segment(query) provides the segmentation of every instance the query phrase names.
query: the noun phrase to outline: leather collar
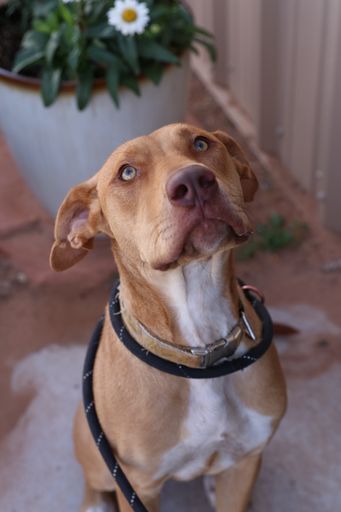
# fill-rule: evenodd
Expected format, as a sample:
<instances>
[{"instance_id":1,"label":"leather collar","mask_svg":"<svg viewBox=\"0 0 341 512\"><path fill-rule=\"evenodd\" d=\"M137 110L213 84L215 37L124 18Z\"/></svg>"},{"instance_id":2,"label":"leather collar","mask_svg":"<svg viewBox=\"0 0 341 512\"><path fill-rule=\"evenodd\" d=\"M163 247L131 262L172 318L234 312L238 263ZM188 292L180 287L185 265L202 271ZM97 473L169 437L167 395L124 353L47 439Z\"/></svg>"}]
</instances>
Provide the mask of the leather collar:
<instances>
[{"instance_id":1,"label":"leather collar","mask_svg":"<svg viewBox=\"0 0 341 512\"><path fill-rule=\"evenodd\" d=\"M171 346L171 344L155 337L133 318L124 315L125 324L122 317L119 295L119 282L113 289L109 303L109 310L111 322L119 340L138 358L151 366L167 373L188 378L212 378L236 372L256 362L268 349L272 340L272 322L269 314L262 302L256 295L248 290L243 290L245 297L251 304L262 323L262 332L259 339L255 339L243 309L239 321L228 336L205 347L198 347L194 348L177 345ZM244 333L254 340L255 346L239 357L231 358L235 349L235 345L239 343ZM141 337L135 330L140 330ZM134 333L138 340L134 338Z\"/></svg>"},{"instance_id":2,"label":"leather collar","mask_svg":"<svg viewBox=\"0 0 341 512\"><path fill-rule=\"evenodd\" d=\"M256 338L253 332L242 308L240 308L240 319L226 336L204 346L191 347L184 345L172 343L161 339L150 333L146 327L126 311L121 301L121 310L123 321L129 332L142 347L149 352L157 356L181 365L185 365L192 368L206 368L219 363L224 359L233 356L244 336L246 335L256 341Z\"/></svg>"}]
</instances>

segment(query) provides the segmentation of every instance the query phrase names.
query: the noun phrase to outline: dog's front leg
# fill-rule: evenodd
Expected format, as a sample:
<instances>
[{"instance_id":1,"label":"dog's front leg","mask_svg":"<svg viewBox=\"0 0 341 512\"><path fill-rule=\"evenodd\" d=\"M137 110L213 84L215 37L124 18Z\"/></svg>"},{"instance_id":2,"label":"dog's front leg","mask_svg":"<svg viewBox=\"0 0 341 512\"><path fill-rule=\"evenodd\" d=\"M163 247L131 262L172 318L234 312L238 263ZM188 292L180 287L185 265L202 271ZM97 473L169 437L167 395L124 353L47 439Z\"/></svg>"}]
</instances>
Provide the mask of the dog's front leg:
<instances>
[{"instance_id":1,"label":"dog's front leg","mask_svg":"<svg viewBox=\"0 0 341 512\"><path fill-rule=\"evenodd\" d=\"M261 453L250 455L245 457L234 466L219 474L215 477L216 509L217 512L246 512L248 506L250 501L253 487L260 467L261 459Z\"/></svg>"},{"instance_id":2,"label":"dog's front leg","mask_svg":"<svg viewBox=\"0 0 341 512\"><path fill-rule=\"evenodd\" d=\"M158 492L156 495L150 494L146 495L138 489L136 489L139 497L149 512L159 512L160 506L160 496ZM131 512L131 506L123 495L118 487L116 493L119 506L119 512Z\"/></svg>"}]
</instances>

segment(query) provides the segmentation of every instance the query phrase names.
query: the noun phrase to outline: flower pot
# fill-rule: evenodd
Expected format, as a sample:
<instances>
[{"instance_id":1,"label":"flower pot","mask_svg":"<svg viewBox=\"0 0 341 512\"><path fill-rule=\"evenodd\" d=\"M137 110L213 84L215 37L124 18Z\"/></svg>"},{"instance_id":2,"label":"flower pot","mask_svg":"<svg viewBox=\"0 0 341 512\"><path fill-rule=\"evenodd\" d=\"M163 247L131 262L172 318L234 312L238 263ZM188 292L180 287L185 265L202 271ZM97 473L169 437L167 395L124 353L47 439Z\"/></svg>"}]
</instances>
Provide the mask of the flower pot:
<instances>
[{"instance_id":1,"label":"flower pot","mask_svg":"<svg viewBox=\"0 0 341 512\"><path fill-rule=\"evenodd\" d=\"M96 82L91 102L84 111L78 111L75 102L73 83L64 83L59 97L51 107L45 108L42 103L39 90L40 86L39 80L27 78L7 71L0 68L0 126L27 183L49 212L54 215L69 188L93 175L101 166L116 146L127 140L152 131L166 124L182 121L184 117L189 75L189 61L185 56L180 67L170 66L166 69L160 85L156 86L145 78L140 81L141 96L137 97L128 89L120 90L120 108L115 107L103 81Z\"/></svg>"}]
</instances>

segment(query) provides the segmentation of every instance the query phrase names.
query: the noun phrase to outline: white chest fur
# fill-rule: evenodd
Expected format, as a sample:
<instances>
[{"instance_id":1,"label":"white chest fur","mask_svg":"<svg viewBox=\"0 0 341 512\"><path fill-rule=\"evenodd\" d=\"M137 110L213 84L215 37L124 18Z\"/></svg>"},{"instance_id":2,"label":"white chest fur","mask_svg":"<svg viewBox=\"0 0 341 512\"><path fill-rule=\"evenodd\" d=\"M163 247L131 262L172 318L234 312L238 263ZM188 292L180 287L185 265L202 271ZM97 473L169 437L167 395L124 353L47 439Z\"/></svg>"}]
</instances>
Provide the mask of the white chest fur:
<instances>
[{"instance_id":1,"label":"white chest fur","mask_svg":"<svg viewBox=\"0 0 341 512\"><path fill-rule=\"evenodd\" d=\"M233 376L223 378L199 381L191 380L188 412L182 427L182 438L180 443L164 454L158 471L157 478L170 477L182 480L189 480L203 473L210 474L216 474L229 467L244 455L264 446L272 434L272 419L246 407L238 398L233 388Z\"/></svg>"},{"instance_id":2,"label":"white chest fur","mask_svg":"<svg viewBox=\"0 0 341 512\"><path fill-rule=\"evenodd\" d=\"M246 407L237 395L233 384L235 376L231 375L223 378L204 380L188 380L190 388L188 411L182 422L181 442L163 455L156 478L170 477L187 480L203 473L213 474L218 473L234 464L236 460L258 448L262 448L272 435L272 419ZM173 312L183 339L191 346L207 344L227 335L236 323L237 319L232 316L230 299L224 293L229 252L215 254L210 260L193 262L183 267L149 276L154 284L166 299L169 307ZM242 343L238 350L244 350Z\"/></svg>"},{"instance_id":3,"label":"white chest fur","mask_svg":"<svg viewBox=\"0 0 341 512\"><path fill-rule=\"evenodd\" d=\"M196 261L184 266L163 273L157 272L149 276L154 284L166 299L170 309L174 314L183 338L190 346L200 346L211 343L229 333L236 323L237 319L232 316L230 303L228 298L224 296L224 269L229 257L228 253L218 253L208 260L202 261Z\"/></svg>"}]
</instances>

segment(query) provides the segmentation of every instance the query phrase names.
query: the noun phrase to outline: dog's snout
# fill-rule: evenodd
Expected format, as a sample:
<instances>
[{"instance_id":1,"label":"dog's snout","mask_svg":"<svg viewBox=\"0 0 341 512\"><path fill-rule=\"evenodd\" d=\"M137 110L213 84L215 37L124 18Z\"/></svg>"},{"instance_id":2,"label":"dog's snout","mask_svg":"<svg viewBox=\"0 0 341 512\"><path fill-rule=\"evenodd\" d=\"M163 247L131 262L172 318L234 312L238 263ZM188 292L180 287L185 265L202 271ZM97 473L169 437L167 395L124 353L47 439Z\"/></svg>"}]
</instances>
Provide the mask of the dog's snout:
<instances>
[{"instance_id":1,"label":"dog's snout","mask_svg":"<svg viewBox=\"0 0 341 512\"><path fill-rule=\"evenodd\" d=\"M167 194L170 202L176 206L181 206L190 207L194 206L198 203L201 204L212 199L218 189L218 185L215 176L210 170L198 165L193 165L179 170L169 178L166 187Z\"/></svg>"}]
</instances>

